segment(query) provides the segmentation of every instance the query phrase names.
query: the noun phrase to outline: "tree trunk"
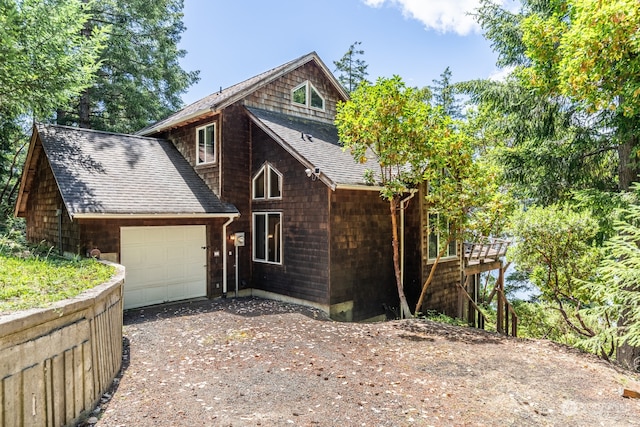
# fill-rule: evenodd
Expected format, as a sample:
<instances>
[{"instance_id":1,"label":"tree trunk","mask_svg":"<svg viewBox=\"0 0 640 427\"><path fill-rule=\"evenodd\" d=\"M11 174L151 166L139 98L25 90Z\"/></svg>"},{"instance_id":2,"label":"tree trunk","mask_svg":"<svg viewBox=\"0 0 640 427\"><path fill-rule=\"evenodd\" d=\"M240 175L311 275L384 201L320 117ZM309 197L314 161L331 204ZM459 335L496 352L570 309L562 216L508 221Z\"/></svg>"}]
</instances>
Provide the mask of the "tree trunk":
<instances>
[{"instance_id":1,"label":"tree trunk","mask_svg":"<svg viewBox=\"0 0 640 427\"><path fill-rule=\"evenodd\" d=\"M409 318L413 316L407 302L403 287L399 258L399 249L398 228L397 221L398 197L394 197L389 200L392 225L392 233L393 259L396 281L401 309L401 318Z\"/></svg>"},{"instance_id":2,"label":"tree trunk","mask_svg":"<svg viewBox=\"0 0 640 427\"><path fill-rule=\"evenodd\" d=\"M635 347L625 343L625 344L618 346L616 354L616 358L619 363L626 368L632 370L636 372L640 372L640 347Z\"/></svg>"},{"instance_id":3,"label":"tree trunk","mask_svg":"<svg viewBox=\"0 0 640 427\"><path fill-rule=\"evenodd\" d=\"M91 128L90 117L90 99L88 89L80 94L79 105L78 126L81 128Z\"/></svg>"},{"instance_id":4,"label":"tree trunk","mask_svg":"<svg viewBox=\"0 0 640 427\"><path fill-rule=\"evenodd\" d=\"M637 148L638 142L637 136L629 136L626 141L618 146L619 167L618 165L619 185L621 191L628 191L632 182L638 181L639 169L638 159L635 158L634 152Z\"/></svg>"},{"instance_id":5,"label":"tree trunk","mask_svg":"<svg viewBox=\"0 0 640 427\"><path fill-rule=\"evenodd\" d=\"M639 160L634 152L638 149L638 136L634 135L629 135L624 143L619 145L618 149L619 163L619 184L620 190L629 191L631 183L638 181L640 165ZM640 372L640 347L634 347L628 344L623 344L617 348L616 354L616 358L619 363L627 368ZM625 321L624 317L619 321L620 327L624 327Z\"/></svg>"},{"instance_id":6,"label":"tree trunk","mask_svg":"<svg viewBox=\"0 0 640 427\"><path fill-rule=\"evenodd\" d=\"M416 313L422 310L422 304L424 304L424 298L427 294L427 289L433 280L433 276L434 278L439 261L442 256L442 250L440 250L436 259L431 266L431 271L429 272L429 276L422 286L422 290L420 293L420 298L418 298L418 302L416 305ZM448 242L447 245L448 247Z\"/></svg>"},{"instance_id":7,"label":"tree trunk","mask_svg":"<svg viewBox=\"0 0 640 427\"><path fill-rule=\"evenodd\" d=\"M78 110L78 126L81 128L91 128L90 117L90 107L91 101L89 93L89 87L80 94ZM82 31L82 35L86 38L90 38L92 33L91 23L90 20L87 20ZM83 0L83 3L87 3L87 0Z\"/></svg>"}]
</instances>

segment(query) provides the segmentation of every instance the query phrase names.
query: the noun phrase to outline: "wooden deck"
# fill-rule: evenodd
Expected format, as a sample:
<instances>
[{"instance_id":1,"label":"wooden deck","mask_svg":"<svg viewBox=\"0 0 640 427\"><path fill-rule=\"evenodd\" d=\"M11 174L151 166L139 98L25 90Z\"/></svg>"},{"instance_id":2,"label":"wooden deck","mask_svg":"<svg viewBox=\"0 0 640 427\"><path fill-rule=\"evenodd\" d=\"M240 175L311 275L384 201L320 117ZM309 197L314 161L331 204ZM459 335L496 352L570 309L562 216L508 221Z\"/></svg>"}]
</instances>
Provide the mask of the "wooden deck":
<instances>
[{"instance_id":1,"label":"wooden deck","mask_svg":"<svg viewBox=\"0 0 640 427\"><path fill-rule=\"evenodd\" d=\"M464 243L464 269L466 275L479 273L496 269L501 268L502 264L501 258L505 255L508 248L511 242L506 240L494 238L490 238L483 242Z\"/></svg>"},{"instance_id":2,"label":"wooden deck","mask_svg":"<svg viewBox=\"0 0 640 427\"><path fill-rule=\"evenodd\" d=\"M459 285L460 291L459 309L460 317L466 317L470 325L484 329L486 318L479 306L477 283L477 279L473 280L474 276L479 277L480 273L498 269L498 276L495 287L486 303L490 303L494 296L497 296L497 315L496 328L498 332L508 335L517 336L517 330L518 316L504 294L504 275L509 264L504 265L504 257L511 242L503 239L491 238L483 242L465 243L463 257L463 278ZM468 305L465 314L464 303L465 299Z\"/></svg>"}]
</instances>

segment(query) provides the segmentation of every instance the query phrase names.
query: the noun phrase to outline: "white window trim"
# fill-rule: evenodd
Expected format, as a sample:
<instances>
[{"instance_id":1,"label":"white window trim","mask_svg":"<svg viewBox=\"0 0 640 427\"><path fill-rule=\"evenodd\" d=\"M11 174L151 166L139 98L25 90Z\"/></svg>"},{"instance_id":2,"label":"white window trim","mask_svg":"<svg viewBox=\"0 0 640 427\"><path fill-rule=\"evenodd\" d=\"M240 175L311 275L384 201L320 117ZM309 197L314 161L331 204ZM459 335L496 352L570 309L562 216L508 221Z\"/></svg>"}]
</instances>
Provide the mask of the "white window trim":
<instances>
[{"instance_id":1,"label":"white window trim","mask_svg":"<svg viewBox=\"0 0 640 427\"><path fill-rule=\"evenodd\" d=\"M307 80L301 84L295 87L291 91L291 100L292 104L299 106L303 106L314 110L321 111L326 111L326 99L322 96L320 91L315 88L310 81ZM303 104L294 101L294 92L303 87L305 87L306 92L305 101L307 101ZM322 108L311 106L311 90L315 91L322 100Z\"/></svg>"},{"instance_id":2,"label":"white window trim","mask_svg":"<svg viewBox=\"0 0 640 427\"><path fill-rule=\"evenodd\" d=\"M202 126L196 128L195 148L196 158L195 158L197 166L204 165L213 165L217 163L217 122L213 121L215 122L208 123ZM213 137L213 158L211 161L207 161L201 162L199 156L199 145L200 147L199 134L201 129L205 129L205 135L206 133L206 128L213 125L212 139Z\"/></svg>"},{"instance_id":3,"label":"white window trim","mask_svg":"<svg viewBox=\"0 0 640 427\"><path fill-rule=\"evenodd\" d=\"M431 230L429 218L432 215L437 215L439 220L440 213L436 214L427 214L427 232L428 230L427 239L427 264L432 264L437 257L431 257L429 253L429 245L432 233ZM458 253L459 249L456 241L456 253L452 255L445 255L440 258L440 261L449 261L458 259ZM436 234L437 244L437 254L441 250L440 232L436 230L434 233Z\"/></svg>"},{"instance_id":4,"label":"white window trim","mask_svg":"<svg viewBox=\"0 0 640 427\"><path fill-rule=\"evenodd\" d=\"M270 163L265 163L257 172L252 179L251 186L252 200L256 201L275 200L281 200L283 195L283 175L274 167ZM269 194L271 187L271 171L275 172L279 178L279 183L280 195L273 197ZM264 181L264 197L256 197L255 190L255 182L261 173L264 173L265 178Z\"/></svg>"},{"instance_id":5,"label":"white window trim","mask_svg":"<svg viewBox=\"0 0 640 427\"><path fill-rule=\"evenodd\" d=\"M267 211L263 212L254 212L252 220L252 260L255 262L274 265L283 265L283 257L284 253L283 248L283 237L282 228L283 216L282 212ZM271 261L267 259L260 259L256 258L256 241L257 237L256 232L256 221L258 216L266 218L270 215L275 215L273 214L279 215L280 220L278 230L279 234L278 238L279 242L278 248L279 254L279 262ZM268 224L266 224L265 231L267 234L266 239L264 239L265 245L265 255L268 259L268 245L269 240L268 233Z\"/></svg>"}]
</instances>

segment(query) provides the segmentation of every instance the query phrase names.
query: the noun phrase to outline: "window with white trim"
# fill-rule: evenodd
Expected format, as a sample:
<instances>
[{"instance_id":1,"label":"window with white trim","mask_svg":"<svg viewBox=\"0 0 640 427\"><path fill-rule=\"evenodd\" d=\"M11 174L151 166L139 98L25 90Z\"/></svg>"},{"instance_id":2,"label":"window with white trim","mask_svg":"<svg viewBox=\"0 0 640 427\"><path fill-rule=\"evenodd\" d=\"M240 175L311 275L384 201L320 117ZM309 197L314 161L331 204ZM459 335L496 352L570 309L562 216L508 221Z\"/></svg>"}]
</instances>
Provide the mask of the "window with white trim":
<instances>
[{"instance_id":1,"label":"window with white trim","mask_svg":"<svg viewBox=\"0 0 640 427\"><path fill-rule=\"evenodd\" d=\"M282 174L270 165L267 163L257 172L252 181L252 198L255 200L280 199L282 198Z\"/></svg>"},{"instance_id":2,"label":"window with white trim","mask_svg":"<svg viewBox=\"0 0 640 427\"><path fill-rule=\"evenodd\" d=\"M325 110L325 101L318 91L309 81L306 81L293 89L291 97L293 105L295 104L320 110Z\"/></svg>"},{"instance_id":3,"label":"window with white trim","mask_svg":"<svg viewBox=\"0 0 640 427\"><path fill-rule=\"evenodd\" d=\"M275 264L282 264L282 214L278 212L262 212L258 213L253 213L253 261Z\"/></svg>"},{"instance_id":4,"label":"window with white trim","mask_svg":"<svg viewBox=\"0 0 640 427\"><path fill-rule=\"evenodd\" d=\"M196 161L198 165L215 162L216 158L216 123L212 123L196 129L196 149L197 157Z\"/></svg>"},{"instance_id":5,"label":"window with white trim","mask_svg":"<svg viewBox=\"0 0 640 427\"><path fill-rule=\"evenodd\" d=\"M440 230L445 227L449 227L449 222L436 213L437 214L429 214L427 227L428 233L428 260L435 260L443 246L447 244L446 236L442 236ZM454 238L448 245L441 259L448 258L455 258L457 254L457 243Z\"/></svg>"}]
</instances>

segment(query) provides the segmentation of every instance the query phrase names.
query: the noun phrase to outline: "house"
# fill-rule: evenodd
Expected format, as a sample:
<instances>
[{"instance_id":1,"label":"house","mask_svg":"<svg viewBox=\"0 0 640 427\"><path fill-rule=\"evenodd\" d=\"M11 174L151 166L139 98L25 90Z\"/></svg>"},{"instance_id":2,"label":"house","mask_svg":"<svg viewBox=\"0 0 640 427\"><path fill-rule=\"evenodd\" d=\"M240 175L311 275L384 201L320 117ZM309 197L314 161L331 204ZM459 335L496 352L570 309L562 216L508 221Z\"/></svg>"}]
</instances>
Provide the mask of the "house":
<instances>
[{"instance_id":1,"label":"house","mask_svg":"<svg viewBox=\"0 0 640 427\"><path fill-rule=\"evenodd\" d=\"M27 237L33 241L45 240L54 243L61 251L74 254L97 254L126 266L125 303L126 309L180 299L234 295L254 295L317 306L338 320L365 320L384 315L384 306L399 306L392 261L391 230L388 203L379 197L379 188L364 183L365 169L376 169L375 163L359 164L341 148L333 121L337 103L349 97L317 54L310 53L204 98L131 136L51 125L36 125L31 139L15 214L27 218ZM437 235L426 233L429 216L419 194L408 194L401 215L401 253L405 291L410 302L415 302L440 243ZM461 279L461 262L454 244L438 269L438 275L427 296L427 307L454 315L459 312L459 295L456 285Z\"/></svg>"}]
</instances>

